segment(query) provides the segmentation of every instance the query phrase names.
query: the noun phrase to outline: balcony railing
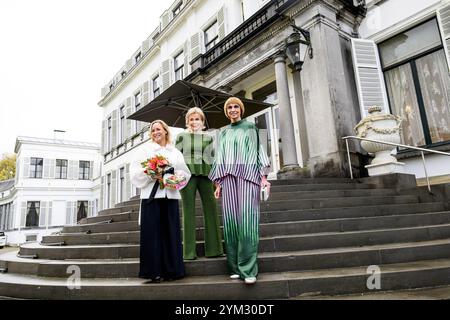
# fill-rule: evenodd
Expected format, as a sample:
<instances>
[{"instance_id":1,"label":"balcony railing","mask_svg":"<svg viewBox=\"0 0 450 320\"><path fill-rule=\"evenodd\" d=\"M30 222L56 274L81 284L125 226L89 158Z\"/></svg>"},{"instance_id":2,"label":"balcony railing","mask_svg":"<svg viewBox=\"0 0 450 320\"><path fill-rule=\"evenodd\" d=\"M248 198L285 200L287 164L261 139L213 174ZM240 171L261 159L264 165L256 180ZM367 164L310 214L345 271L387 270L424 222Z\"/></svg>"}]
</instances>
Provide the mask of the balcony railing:
<instances>
[{"instance_id":1,"label":"balcony railing","mask_svg":"<svg viewBox=\"0 0 450 320\"><path fill-rule=\"evenodd\" d=\"M245 21L232 32L219 42L212 48L205 53L197 57L197 61L194 60L193 65L194 69L198 68L205 69L222 59L248 41L259 33L266 29L266 27L281 17L282 13L299 0L276 0L268 3L247 20Z\"/></svg>"}]
</instances>

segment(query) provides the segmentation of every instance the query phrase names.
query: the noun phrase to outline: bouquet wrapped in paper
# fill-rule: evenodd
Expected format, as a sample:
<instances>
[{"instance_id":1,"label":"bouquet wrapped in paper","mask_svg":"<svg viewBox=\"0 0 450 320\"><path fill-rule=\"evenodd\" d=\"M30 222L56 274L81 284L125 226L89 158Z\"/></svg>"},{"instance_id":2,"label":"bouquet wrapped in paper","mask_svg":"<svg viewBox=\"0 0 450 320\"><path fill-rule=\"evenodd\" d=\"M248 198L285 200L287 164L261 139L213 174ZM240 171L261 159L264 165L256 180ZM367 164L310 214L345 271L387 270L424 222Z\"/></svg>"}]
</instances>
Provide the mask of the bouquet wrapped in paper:
<instances>
[{"instance_id":1,"label":"bouquet wrapped in paper","mask_svg":"<svg viewBox=\"0 0 450 320\"><path fill-rule=\"evenodd\" d=\"M184 187L187 183L186 177L180 174L176 174L176 173L164 179L165 181L164 187L174 190L178 190Z\"/></svg>"}]
</instances>

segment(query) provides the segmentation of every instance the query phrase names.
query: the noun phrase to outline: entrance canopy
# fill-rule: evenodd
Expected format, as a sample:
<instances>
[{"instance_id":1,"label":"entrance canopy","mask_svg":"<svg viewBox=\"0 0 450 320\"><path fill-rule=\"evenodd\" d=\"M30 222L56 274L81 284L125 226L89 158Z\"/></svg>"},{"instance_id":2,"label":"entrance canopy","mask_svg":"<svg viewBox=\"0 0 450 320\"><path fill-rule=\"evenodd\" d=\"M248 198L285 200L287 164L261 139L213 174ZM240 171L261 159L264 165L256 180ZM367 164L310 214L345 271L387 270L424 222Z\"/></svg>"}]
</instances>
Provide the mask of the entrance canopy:
<instances>
[{"instance_id":1,"label":"entrance canopy","mask_svg":"<svg viewBox=\"0 0 450 320\"><path fill-rule=\"evenodd\" d=\"M165 121L169 126L176 127L185 127L185 116L188 110L193 107L199 107L204 113L206 118L205 125L208 129L219 128L229 124L229 119L225 116L223 108L225 101L232 95L188 82L183 80L177 81L160 95L151 101L146 105L128 117L130 119L146 122L151 122L157 119ZM271 104L249 99L240 98L244 104L245 108L244 118L272 106Z\"/></svg>"}]
</instances>

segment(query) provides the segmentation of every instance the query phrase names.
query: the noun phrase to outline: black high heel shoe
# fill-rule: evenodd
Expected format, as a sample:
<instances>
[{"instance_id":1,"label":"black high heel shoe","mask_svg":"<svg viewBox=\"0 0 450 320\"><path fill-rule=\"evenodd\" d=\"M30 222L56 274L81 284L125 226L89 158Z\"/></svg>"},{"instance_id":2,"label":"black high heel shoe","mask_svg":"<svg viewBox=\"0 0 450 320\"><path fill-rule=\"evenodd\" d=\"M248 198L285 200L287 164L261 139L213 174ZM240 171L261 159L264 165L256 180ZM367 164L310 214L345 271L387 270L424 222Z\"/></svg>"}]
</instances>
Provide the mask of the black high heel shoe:
<instances>
[{"instance_id":1,"label":"black high heel shoe","mask_svg":"<svg viewBox=\"0 0 450 320\"><path fill-rule=\"evenodd\" d=\"M162 277L155 277L157 278L152 278L144 282L144 284L159 283L160 283L162 279L160 278Z\"/></svg>"}]
</instances>

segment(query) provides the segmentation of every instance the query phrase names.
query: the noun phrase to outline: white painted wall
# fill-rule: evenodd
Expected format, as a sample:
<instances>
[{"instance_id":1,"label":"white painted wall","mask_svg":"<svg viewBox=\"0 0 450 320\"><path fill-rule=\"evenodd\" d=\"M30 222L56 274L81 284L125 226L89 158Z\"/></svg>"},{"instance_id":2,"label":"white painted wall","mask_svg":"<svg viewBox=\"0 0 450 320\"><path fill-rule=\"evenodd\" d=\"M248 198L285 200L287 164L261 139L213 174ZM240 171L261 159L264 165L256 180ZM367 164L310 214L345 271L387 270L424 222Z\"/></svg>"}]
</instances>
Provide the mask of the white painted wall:
<instances>
[{"instance_id":1,"label":"white painted wall","mask_svg":"<svg viewBox=\"0 0 450 320\"><path fill-rule=\"evenodd\" d=\"M445 1L437 0L388 0L384 1L374 0L370 0L366 2L369 8L366 17L362 22L359 31L360 37L366 39L372 39L377 42L382 41L407 28L419 22L427 19L433 15L438 7Z\"/></svg>"}]
</instances>

